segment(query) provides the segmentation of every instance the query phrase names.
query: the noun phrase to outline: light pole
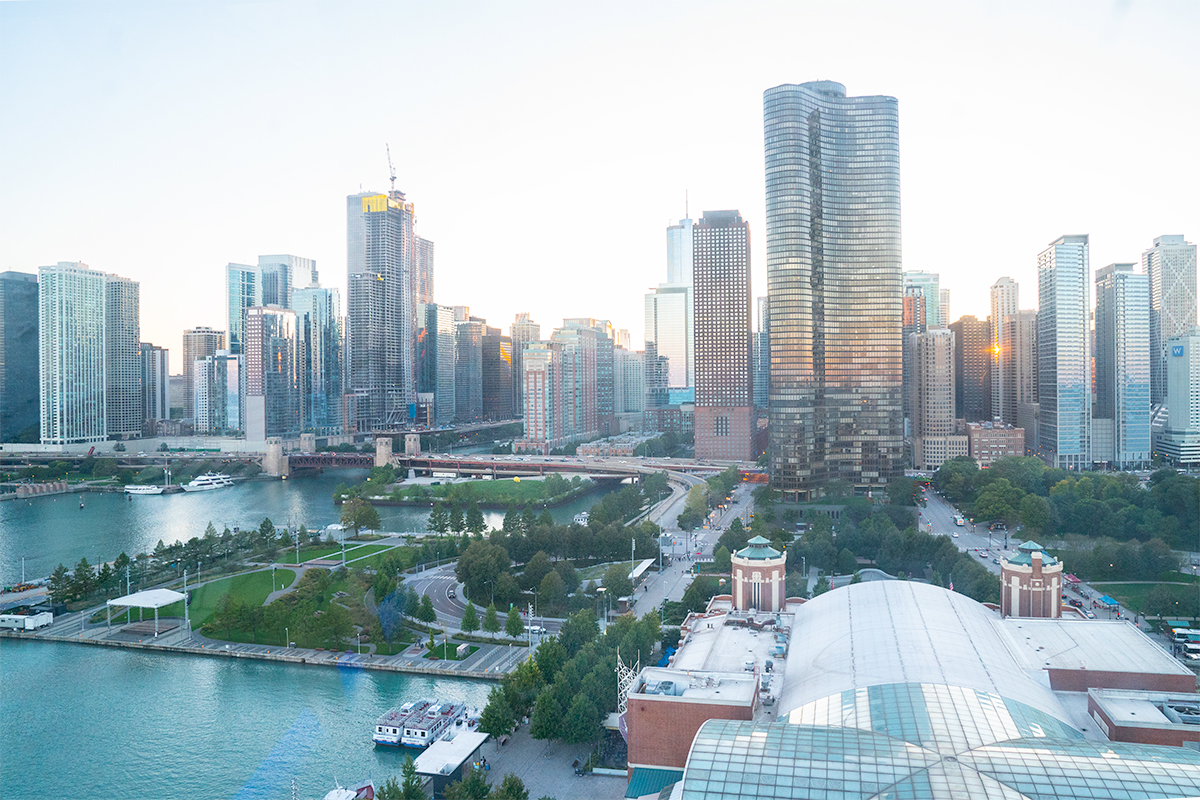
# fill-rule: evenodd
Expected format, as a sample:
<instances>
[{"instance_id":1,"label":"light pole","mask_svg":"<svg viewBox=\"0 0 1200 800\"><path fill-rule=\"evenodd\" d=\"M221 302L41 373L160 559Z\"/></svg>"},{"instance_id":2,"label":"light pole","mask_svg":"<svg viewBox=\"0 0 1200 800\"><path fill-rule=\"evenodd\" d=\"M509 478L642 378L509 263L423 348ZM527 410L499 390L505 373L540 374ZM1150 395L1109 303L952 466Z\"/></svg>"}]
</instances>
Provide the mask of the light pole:
<instances>
[{"instance_id":1,"label":"light pole","mask_svg":"<svg viewBox=\"0 0 1200 800\"><path fill-rule=\"evenodd\" d=\"M285 649L291 649L290 636L290 629L285 625Z\"/></svg>"}]
</instances>

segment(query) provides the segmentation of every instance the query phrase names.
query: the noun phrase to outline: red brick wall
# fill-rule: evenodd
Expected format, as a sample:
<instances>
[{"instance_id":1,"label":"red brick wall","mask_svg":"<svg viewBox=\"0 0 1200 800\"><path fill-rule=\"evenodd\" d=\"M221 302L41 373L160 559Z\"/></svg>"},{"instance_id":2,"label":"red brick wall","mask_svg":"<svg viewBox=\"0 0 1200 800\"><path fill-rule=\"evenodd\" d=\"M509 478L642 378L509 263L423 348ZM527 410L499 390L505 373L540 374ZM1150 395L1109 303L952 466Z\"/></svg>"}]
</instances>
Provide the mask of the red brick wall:
<instances>
[{"instance_id":1,"label":"red brick wall","mask_svg":"<svg viewBox=\"0 0 1200 800\"><path fill-rule=\"evenodd\" d=\"M1132 690L1195 693L1197 689L1195 675L1188 675L1135 673L1076 669L1048 669L1051 688L1056 691L1085 691L1090 688L1130 689Z\"/></svg>"},{"instance_id":2,"label":"red brick wall","mask_svg":"<svg viewBox=\"0 0 1200 800\"><path fill-rule=\"evenodd\" d=\"M644 696L630 695L628 702L628 764L633 765L650 765L683 769L693 740L700 726L709 719L752 720L752 710L749 704L741 706L688 702L678 698L670 699L665 697L650 699Z\"/></svg>"},{"instance_id":3,"label":"red brick wall","mask_svg":"<svg viewBox=\"0 0 1200 800\"><path fill-rule=\"evenodd\" d=\"M1200 741L1200 729L1175 730L1128 725L1115 726L1111 719L1098 705L1093 698L1089 697L1088 707L1089 715L1094 719L1099 717L1107 728L1107 737L1112 741L1182 747L1184 741Z\"/></svg>"}]
</instances>

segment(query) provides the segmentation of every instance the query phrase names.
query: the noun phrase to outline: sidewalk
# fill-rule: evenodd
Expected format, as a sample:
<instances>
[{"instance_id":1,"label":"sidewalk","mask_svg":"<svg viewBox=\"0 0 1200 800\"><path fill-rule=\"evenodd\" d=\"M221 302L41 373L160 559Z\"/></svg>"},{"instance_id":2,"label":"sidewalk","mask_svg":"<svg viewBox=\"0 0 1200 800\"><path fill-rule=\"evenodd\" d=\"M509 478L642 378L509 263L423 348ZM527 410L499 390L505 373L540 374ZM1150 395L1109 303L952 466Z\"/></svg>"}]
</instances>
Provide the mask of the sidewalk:
<instances>
[{"instance_id":1,"label":"sidewalk","mask_svg":"<svg viewBox=\"0 0 1200 800\"><path fill-rule=\"evenodd\" d=\"M589 775L584 777L576 776L571 763L576 759L583 763L593 749L590 745L549 744L532 738L529 734L527 725L522 725L506 744L500 747L493 739L484 744L480 753L486 759L490 768L485 774L492 786L498 786L506 773L512 772L522 779L531 799L547 796L560 800L613 800L623 797L627 782L623 777Z\"/></svg>"}]
</instances>

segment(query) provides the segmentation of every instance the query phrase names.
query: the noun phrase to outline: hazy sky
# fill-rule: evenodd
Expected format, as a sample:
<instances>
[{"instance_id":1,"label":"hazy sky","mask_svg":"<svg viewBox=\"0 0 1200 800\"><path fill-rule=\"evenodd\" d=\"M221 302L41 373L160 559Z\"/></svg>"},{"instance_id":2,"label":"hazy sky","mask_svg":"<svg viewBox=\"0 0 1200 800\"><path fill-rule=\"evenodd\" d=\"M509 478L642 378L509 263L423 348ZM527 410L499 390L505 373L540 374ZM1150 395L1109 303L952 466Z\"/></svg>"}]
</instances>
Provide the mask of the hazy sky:
<instances>
[{"instance_id":1,"label":"hazy sky","mask_svg":"<svg viewBox=\"0 0 1200 800\"><path fill-rule=\"evenodd\" d=\"M824 79L842 81L851 95L886 94L900 100L904 267L939 272L952 294L951 313L987 316L987 287L1003 274L1020 281L1022 307L1036 306L1036 255L1063 233L1091 233L1093 270L1115 261L1135 261L1156 235L1179 232L1200 241L1200 2L1002 2L370 3L344 2L0 2L0 271L76 260L141 281L142 338L170 348L178 372L183 327L224 325L222 278L226 262L254 263L259 253L291 253L316 259L325 286L346 286L345 196L361 189L387 190L387 142L403 189L416 204L419 233L436 241L436 300L466 306L506 330L516 311L531 311L546 333L566 315L608 318L642 342L642 294L666 278L664 227L683 214L686 189L694 219L705 209L738 208L751 224L754 295L766 294L761 92L774 85Z\"/></svg>"}]
</instances>

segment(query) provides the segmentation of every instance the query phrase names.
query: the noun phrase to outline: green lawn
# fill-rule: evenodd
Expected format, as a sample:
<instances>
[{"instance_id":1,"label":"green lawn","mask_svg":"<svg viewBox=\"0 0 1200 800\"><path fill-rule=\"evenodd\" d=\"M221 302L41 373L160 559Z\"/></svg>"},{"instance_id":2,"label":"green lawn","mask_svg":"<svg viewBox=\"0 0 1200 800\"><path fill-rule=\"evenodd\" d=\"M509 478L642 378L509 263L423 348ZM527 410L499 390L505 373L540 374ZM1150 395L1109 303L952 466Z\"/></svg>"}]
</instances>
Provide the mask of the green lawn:
<instances>
[{"instance_id":1,"label":"green lawn","mask_svg":"<svg viewBox=\"0 0 1200 800\"><path fill-rule=\"evenodd\" d=\"M1090 586L1118 600L1127 608L1137 611L1144 611L1147 605L1146 600L1152 590L1160 584L1152 583L1131 583L1125 584L1091 583ZM1196 591L1195 585L1175 585L1168 583L1164 586L1171 592L1177 601L1184 602L1190 600L1194 603Z\"/></svg>"},{"instance_id":2,"label":"green lawn","mask_svg":"<svg viewBox=\"0 0 1200 800\"><path fill-rule=\"evenodd\" d=\"M585 585L589 580L601 580L607 570L612 564L617 562L609 562L595 565L581 569L577 573L581 582L581 585Z\"/></svg>"},{"instance_id":3,"label":"green lawn","mask_svg":"<svg viewBox=\"0 0 1200 800\"><path fill-rule=\"evenodd\" d=\"M310 560L332 557L340 558L342 551L341 544L334 545L320 544L300 548L300 564ZM346 545L346 557L348 562L351 558L362 556L389 547L385 545L372 545L355 543ZM280 563L297 564L295 547L281 554Z\"/></svg>"},{"instance_id":4,"label":"green lawn","mask_svg":"<svg viewBox=\"0 0 1200 800\"><path fill-rule=\"evenodd\" d=\"M450 496L450 486L457 487L455 493L463 492L465 487L468 498L484 503L493 504L514 504L521 506L527 503L548 500L545 482L539 479L523 479L519 481L511 479L484 480L434 486L427 485L405 488L399 493L403 499L416 500ZM584 491L595 487L589 480L580 487Z\"/></svg>"},{"instance_id":5,"label":"green lawn","mask_svg":"<svg viewBox=\"0 0 1200 800\"><path fill-rule=\"evenodd\" d=\"M397 550L415 553L416 549L405 546L399 546L397 547L386 547L360 561L356 562L350 566L358 568L370 569L377 568L389 551ZM408 562L410 566L415 563L415 554L409 558ZM398 556L403 553L397 553Z\"/></svg>"},{"instance_id":6,"label":"green lawn","mask_svg":"<svg viewBox=\"0 0 1200 800\"><path fill-rule=\"evenodd\" d=\"M269 570L232 576L202 585L197 589L189 589L192 599L189 614L193 629L198 629L212 617L222 596L228 592L234 601L257 605L262 605L272 590L272 574ZM297 571L285 568L277 568L275 578L275 588L280 589L292 585ZM183 604L181 601L159 609L159 617L184 617ZM125 622L138 616L136 608L113 617L113 622ZM107 613L103 610L93 618L92 622L105 622ZM148 610L143 613L144 618L153 619L153 612Z\"/></svg>"}]
</instances>

